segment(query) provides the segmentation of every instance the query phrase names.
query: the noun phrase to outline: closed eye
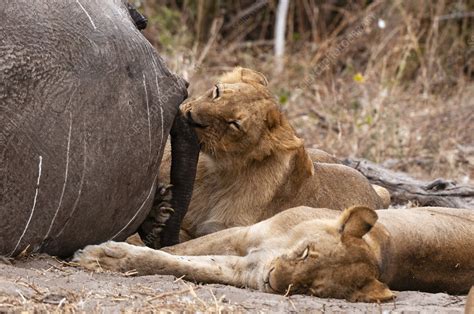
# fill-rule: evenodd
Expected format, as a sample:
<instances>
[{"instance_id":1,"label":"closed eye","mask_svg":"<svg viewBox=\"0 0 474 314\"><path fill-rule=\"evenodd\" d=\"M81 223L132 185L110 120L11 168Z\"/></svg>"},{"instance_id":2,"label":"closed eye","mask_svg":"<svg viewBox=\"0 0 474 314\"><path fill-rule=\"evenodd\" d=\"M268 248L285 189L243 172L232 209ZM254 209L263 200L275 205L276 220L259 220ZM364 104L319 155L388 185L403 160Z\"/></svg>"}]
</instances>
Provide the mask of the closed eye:
<instances>
[{"instance_id":1,"label":"closed eye","mask_svg":"<svg viewBox=\"0 0 474 314\"><path fill-rule=\"evenodd\" d=\"M220 97L220 91L218 86L216 83L214 90L213 89L212 99L216 99Z\"/></svg>"},{"instance_id":2,"label":"closed eye","mask_svg":"<svg viewBox=\"0 0 474 314\"><path fill-rule=\"evenodd\" d=\"M307 247L300 256L300 259L304 260L305 259L308 257L309 253L309 247Z\"/></svg>"},{"instance_id":3,"label":"closed eye","mask_svg":"<svg viewBox=\"0 0 474 314\"><path fill-rule=\"evenodd\" d=\"M232 120L227 122L231 128L236 129L234 130L240 131L241 129L241 125L239 121L235 120Z\"/></svg>"}]
</instances>

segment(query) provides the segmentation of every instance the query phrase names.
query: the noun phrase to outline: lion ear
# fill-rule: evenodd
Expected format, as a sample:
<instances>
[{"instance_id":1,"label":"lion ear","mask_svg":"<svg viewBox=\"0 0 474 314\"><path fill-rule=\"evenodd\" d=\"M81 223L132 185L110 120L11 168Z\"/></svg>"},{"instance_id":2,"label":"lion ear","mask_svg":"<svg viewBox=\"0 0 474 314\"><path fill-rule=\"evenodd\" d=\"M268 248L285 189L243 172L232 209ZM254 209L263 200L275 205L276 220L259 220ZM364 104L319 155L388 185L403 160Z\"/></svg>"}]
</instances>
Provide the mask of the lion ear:
<instances>
[{"instance_id":1,"label":"lion ear","mask_svg":"<svg viewBox=\"0 0 474 314\"><path fill-rule=\"evenodd\" d=\"M298 148L295 160L295 176L299 178L306 178L310 177L314 175L314 167L313 162L311 158L305 149L304 146L302 146Z\"/></svg>"},{"instance_id":2,"label":"lion ear","mask_svg":"<svg viewBox=\"0 0 474 314\"><path fill-rule=\"evenodd\" d=\"M360 206L356 206L344 210L340 216L338 221L339 231L343 237L351 236L354 237L361 238L368 232L369 232L376 222L378 218L377 214L374 210L367 207Z\"/></svg>"},{"instance_id":3,"label":"lion ear","mask_svg":"<svg viewBox=\"0 0 474 314\"><path fill-rule=\"evenodd\" d=\"M241 68L241 77L242 81L247 83L252 82L257 83L261 85L266 86L268 85L268 81L265 76L261 73L247 68Z\"/></svg>"},{"instance_id":4,"label":"lion ear","mask_svg":"<svg viewBox=\"0 0 474 314\"><path fill-rule=\"evenodd\" d=\"M349 296L348 300L352 302L382 302L392 300L395 296L393 292L389 289L387 285L374 278L369 281L361 288L354 292Z\"/></svg>"},{"instance_id":5,"label":"lion ear","mask_svg":"<svg viewBox=\"0 0 474 314\"><path fill-rule=\"evenodd\" d=\"M273 107L275 108L270 108L270 109L267 113L266 119L266 123L269 130L271 130L277 127L282 124L281 120L283 116L281 112L277 109L279 108Z\"/></svg>"},{"instance_id":6,"label":"lion ear","mask_svg":"<svg viewBox=\"0 0 474 314\"><path fill-rule=\"evenodd\" d=\"M285 116L275 107L268 110L266 121L269 133L270 141L272 144L271 150L284 151L297 150L295 158L295 165L296 177L301 178L306 178L312 176L314 173L314 168L312 160L306 150L305 151L303 140L297 137L294 130Z\"/></svg>"},{"instance_id":7,"label":"lion ear","mask_svg":"<svg viewBox=\"0 0 474 314\"><path fill-rule=\"evenodd\" d=\"M285 116L280 112L276 106L274 106L267 111L266 122L270 137L275 149L282 150L291 150L296 149L303 146L303 140L297 137L294 130L290 124Z\"/></svg>"},{"instance_id":8,"label":"lion ear","mask_svg":"<svg viewBox=\"0 0 474 314\"><path fill-rule=\"evenodd\" d=\"M266 77L261 73L247 68L237 67L232 70L232 71L225 73L219 77L218 81L222 83L232 84L240 82L249 83L256 83L265 86L269 85Z\"/></svg>"}]
</instances>

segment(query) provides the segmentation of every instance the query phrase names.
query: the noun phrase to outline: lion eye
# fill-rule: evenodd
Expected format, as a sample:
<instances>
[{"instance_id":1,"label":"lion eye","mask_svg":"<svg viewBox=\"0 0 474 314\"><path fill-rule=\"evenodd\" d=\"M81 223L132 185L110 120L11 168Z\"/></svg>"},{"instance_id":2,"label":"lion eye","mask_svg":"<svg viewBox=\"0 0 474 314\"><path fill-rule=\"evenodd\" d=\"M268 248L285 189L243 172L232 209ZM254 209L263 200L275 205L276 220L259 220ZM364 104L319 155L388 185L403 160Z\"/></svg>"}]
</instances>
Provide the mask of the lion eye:
<instances>
[{"instance_id":1,"label":"lion eye","mask_svg":"<svg viewBox=\"0 0 474 314\"><path fill-rule=\"evenodd\" d=\"M233 121L228 121L229 126L235 129L236 130L240 130L241 128L240 122L236 120L231 120Z\"/></svg>"},{"instance_id":2,"label":"lion eye","mask_svg":"<svg viewBox=\"0 0 474 314\"><path fill-rule=\"evenodd\" d=\"M220 97L220 91L218 85L215 85L215 87L213 91L212 97L214 97L211 99L216 99Z\"/></svg>"},{"instance_id":3,"label":"lion eye","mask_svg":"<svg viewBox=\"0 0 474 314\"><path fill-rule=\"evenodd\" d=\"M307 247L303 252L300 257L300 259L304 260L305 259L308 257L309 253L309 248Z\"/></svg>"}]
</instances>

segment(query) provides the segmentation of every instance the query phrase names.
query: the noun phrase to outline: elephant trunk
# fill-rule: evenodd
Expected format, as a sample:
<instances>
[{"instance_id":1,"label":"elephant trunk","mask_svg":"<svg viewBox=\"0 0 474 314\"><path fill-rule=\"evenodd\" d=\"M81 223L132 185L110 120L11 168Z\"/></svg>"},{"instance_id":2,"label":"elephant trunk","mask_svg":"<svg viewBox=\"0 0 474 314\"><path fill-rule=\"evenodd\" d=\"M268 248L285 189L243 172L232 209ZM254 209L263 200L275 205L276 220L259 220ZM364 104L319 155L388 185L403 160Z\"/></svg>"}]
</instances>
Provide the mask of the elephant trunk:
<instances>
[{"instance_id":1,"label":"elephant trunk","mask_svg":"<svg viewBox=\"0 0 474 314\"><path fill-rule=\"evenodd\" d=\"M160 247L175 245L179 242L179 234L182 221L187 211L191 199L200 149L196 133L179 111L176 116L170 133L171 137L172 158L170 180L172 197L170 206L174 209L174 213L166 223L160 235Z\"/></svg>"},{"instance_id":2,"label":"elephant trunk","mask_svg":"<svg viewBox=\"0 0 474 314\"><path fill-rule=\"evenodd\" d=\"M146 245L155 249L179 243L179 235L182 221L187 211L191 199L196 172L200 148L196 133L179 111L175 117L170 133L171 137L171 167L170 178L171 188L158 185L152 209L149 215L139 228L138 232ZM165 212L170 206L175 211L171 214Z\"/></svg>"}]
</instances>

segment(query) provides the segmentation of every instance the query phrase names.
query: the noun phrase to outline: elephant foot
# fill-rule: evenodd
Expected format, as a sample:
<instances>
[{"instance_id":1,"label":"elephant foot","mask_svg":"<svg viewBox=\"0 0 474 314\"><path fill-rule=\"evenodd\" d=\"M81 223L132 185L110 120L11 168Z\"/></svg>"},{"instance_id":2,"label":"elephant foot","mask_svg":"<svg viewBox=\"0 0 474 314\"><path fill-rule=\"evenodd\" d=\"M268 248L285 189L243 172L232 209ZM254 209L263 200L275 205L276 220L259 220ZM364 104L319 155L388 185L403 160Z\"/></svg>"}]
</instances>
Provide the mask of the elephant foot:
<instances>
[{"instance_id":1,"label":"elephant foot","mask_svg":"<svg viewBox=\"0 0 474 314\"><path fill-rule=\"evenodd\" d=\"M139 254L139 250L144 248L135 246L122 242L117 242L109 241L99 245L90 245L81 250L79 250L75 253L72 261L78 264L85 269L96 271L101 271L108 270L118 272L129 272L135 270L135 262Z\"/></svg>"},{"instance_id":2,"label":"elephant foot","mask_svg":"<svg viewBox=\"0 0 474 314\"><path fill-rule=\"evenodd\" d=\"M156 249L162 248L160 241L160 235L164 228L167 222L173 214L174 210L171 206L171 200L172 196L171 189L172 185L160 184L159 183L152 208L148 216L139 229L140 236L146 246Z\"/></svg>"}]
</instances>

